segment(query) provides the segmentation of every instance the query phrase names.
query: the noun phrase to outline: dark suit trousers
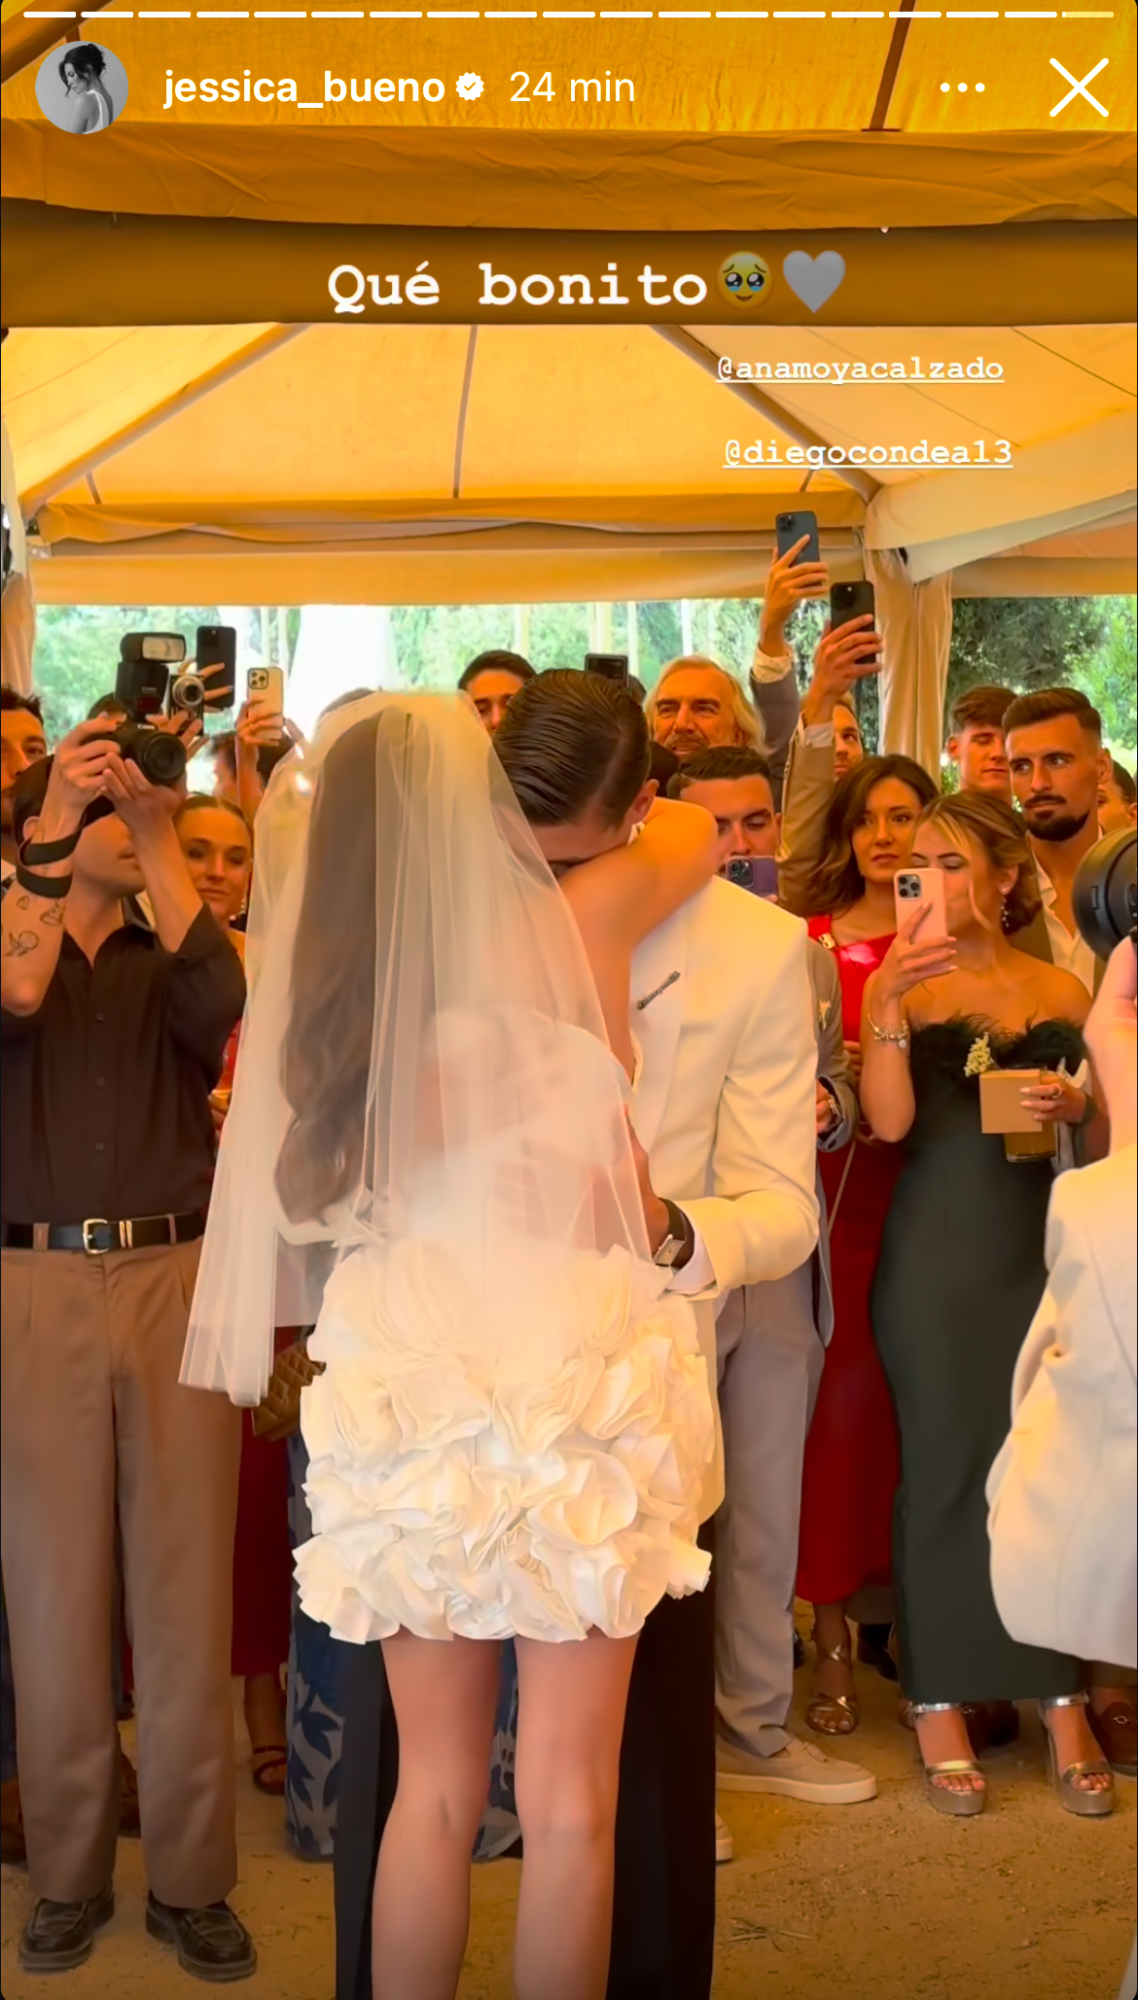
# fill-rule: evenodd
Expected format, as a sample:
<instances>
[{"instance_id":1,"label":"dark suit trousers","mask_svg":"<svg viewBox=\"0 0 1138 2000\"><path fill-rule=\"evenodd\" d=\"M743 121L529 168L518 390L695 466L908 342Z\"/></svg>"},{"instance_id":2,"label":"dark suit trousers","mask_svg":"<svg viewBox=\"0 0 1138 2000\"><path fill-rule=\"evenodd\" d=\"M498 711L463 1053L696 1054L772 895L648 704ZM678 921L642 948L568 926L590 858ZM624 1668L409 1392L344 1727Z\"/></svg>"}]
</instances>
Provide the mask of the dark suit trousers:
<instances>
[{"instance_id":1,"label":"dark suit trousers","mask_svg":"<svg viewBox=\"0 0 1138 2000\"><path fill-rule=\"evenodd\" d=\"M614 1926L608 2000L707 2000L711 1990L715 1913L714 1605L712 1584L702 1594L679 1600L665 1598L645 1623L637 1648L622 1747L617 1827ZM395 1792L398 1770L397 1730L379 1643L354 1649L348 1673L334 1865L337 1948L336 2000L371 2000L371 1897L380 1839ZM701 1531L701 1543L710 1547L711 1523Z\"/></svg>"}]
</instances>

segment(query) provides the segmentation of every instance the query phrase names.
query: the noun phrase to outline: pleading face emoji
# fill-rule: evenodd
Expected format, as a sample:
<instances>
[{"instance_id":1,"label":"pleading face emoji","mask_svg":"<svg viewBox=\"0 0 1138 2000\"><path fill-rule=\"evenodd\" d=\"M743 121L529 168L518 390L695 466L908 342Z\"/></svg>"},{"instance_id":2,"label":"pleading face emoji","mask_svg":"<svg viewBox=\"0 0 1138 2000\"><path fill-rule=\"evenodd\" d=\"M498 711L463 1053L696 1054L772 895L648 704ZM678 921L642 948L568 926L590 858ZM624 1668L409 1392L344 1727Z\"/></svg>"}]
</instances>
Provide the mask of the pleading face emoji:
<instances>
[{"instance_id":1,"label":"pleading face emoji","mask_svg":"<svg viewBox=\"0 0 1138 2000\"><path fill-rule=\"evenodd\" d=\"M764 261L755 253L748 251L731 254L724 262L717 277L718 291L725 300L740 311L750 310L765 302L770 286L770 272Z\"/></svg>"}]
</instances>

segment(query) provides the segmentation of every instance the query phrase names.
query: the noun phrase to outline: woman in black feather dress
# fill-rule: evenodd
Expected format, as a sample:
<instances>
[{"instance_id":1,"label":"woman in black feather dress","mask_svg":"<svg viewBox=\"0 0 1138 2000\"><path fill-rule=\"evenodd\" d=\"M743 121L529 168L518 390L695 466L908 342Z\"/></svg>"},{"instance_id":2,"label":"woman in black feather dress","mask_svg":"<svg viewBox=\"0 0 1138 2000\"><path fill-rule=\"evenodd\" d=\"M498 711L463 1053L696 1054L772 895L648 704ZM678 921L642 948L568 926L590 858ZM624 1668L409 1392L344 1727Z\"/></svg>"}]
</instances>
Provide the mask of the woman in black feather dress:
<instances>
[{"instance_id":1,"label":"woman in black feather dress","mask_svg":"<svg viewBox=\"0 0 1138 2000\"><path fill-rule=\"evenodd\" d=\"M981 1131L979 1075L992 1068L1030 1071L1020 1097L1039 1124L1070 1135L1094 1120L1081 1032L1089 998L1074 976L1018 952L1013 938L1038 906L1038 888L1025 837L1010 807L988 795L966 793L926 807L914 838L911 866L943 871L948 937L930 936L931 901L905 923L866 991L862 1107L879 1139L905 1142L908 1156L886 1224L872 1303L874 1330L899 1419L902 1468L893 1529L902 1689L912 1703L930 1803L941 1813L970 1817L985 1805L985 1782L972 1753L960 1704L1038 1698L1045 1716L1054 1786L1067 1811L1099 1817L1113 1808L1113 1782L1086 1721L1081 1671L1075 1660L1012 1641L1000 1623L990 1586L985 1481L1006 1434L1014 1364L1045 1287L1044 1240L1054 1160L1010 1158L1003 1137Z\"/></svg>"}]
</instances>

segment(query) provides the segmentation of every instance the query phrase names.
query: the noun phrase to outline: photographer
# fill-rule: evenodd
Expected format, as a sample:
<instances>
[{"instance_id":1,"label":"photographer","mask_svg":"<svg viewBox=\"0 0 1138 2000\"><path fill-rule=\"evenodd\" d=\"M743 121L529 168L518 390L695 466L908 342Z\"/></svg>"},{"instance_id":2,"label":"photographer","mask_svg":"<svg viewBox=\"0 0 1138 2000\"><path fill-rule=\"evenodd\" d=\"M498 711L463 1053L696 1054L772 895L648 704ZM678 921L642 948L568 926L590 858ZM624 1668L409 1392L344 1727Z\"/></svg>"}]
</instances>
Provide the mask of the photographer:
<instances>
[{"instance_id":1,"label":"photographer","mask_svg":"<svg viewBox=\"0 0 1138 2000\"><path fill-rule=\"evenodd\" d=\"M213 1168L209 1094L245 993L237 956L194 890L173 824L180 796L173 784L151 784L114 741L112 720L85 722L63 740L55 757L23 775L13 807L21 860L2 908L2 1220L1 1226L3 1571L11 1625L21 1786L29 1869L39 1899L19 1945L25 1970L64 1970L84 1962L112 1912L119 1749L110 1691L115 1518L121 1523L135 1672L149 1933L175 1947L183 1970L212 1981L249 1975L257 1962L250 1938L223 1900L236 1878L233 1745L229 1677L232 1554L240 1436L239 1413L221 1399L180 1388L178 1374ZM128 915L127 900L146 890L154 929Z\"/></svg>"}]
</instances>

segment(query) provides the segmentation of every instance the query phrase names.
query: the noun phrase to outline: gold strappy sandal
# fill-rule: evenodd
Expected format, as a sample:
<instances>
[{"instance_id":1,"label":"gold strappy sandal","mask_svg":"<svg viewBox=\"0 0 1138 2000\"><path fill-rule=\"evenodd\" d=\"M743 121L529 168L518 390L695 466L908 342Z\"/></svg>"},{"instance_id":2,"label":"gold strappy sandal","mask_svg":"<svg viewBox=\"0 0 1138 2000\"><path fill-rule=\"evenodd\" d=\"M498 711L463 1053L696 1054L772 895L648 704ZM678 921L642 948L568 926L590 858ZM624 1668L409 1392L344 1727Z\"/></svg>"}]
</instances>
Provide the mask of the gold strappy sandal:
<instances>
[{"instance_id":1,"label":"gold strappy sandal","mask_svg":"<svg viewBox=\"0 0 1138 2000\"><path fill-rule=\"evenodd\" d=\"M856 1696L832 1695L815 1692L806 1710L806 1722L813 1732L826 1736L837 1737L850 1735L859 1727L860 1711ZM819 1662L827 1660L844 1665L852 1670L852 1655L849 1640L833 1648L820 1648L815 1637L816 1656Z\"/></svg>"},{"instance_id":2,"label":"gold strappy sandal","mask_svg":"<svg viewBox=\"0 0 1138 2000\"><path fill-rule=\"evenodd\" d=\"M926 1798L933 1809L944 1816L957 1817L974 1817L984 1811L987 1799L986 1782L974 1758L959 1758L926 1763L918 1738L918 1752L921 1762ZM952 1703L910 1703L910 1708L914 1729L922 1716L928 1713L948 1713L958 1708ZM966 1789L954 1789L936 1780L965 1775L975 1782Z\"/></svg>"},{"instance_id":3,"label":"gold strappy sandal","mask_svg":"<svg viewBox=\"0 0 1138 2000\"><path fill-rule=\"evenodd\" d=\"M1055 1741L1048 1722L1050 1712L1061 1707L1086 1706L1086 1695L1059 1697L1040 1700L1040 1707L1047 1743L1049 1766L1053 1788L1064 1810L1076 1816L1089 1817L1104 1817L1112 1814L1115 1804L1114 1779L1109 1763L1104 1759L1075 1761L1060 1769ZM1077 1782L1081 1777L1106 1775L1110 1781L1107 1786L1097 1789L1089 1789Z\"/></svg>"}]
</instances>

